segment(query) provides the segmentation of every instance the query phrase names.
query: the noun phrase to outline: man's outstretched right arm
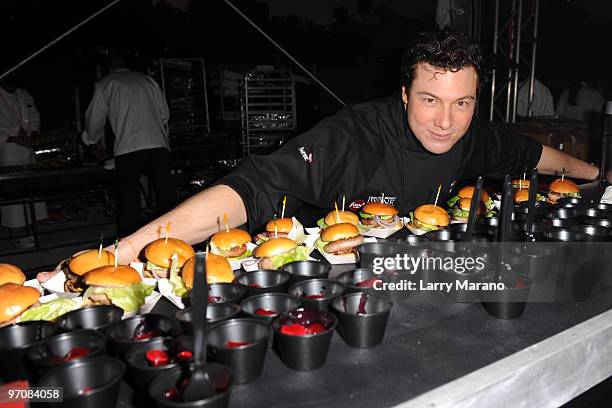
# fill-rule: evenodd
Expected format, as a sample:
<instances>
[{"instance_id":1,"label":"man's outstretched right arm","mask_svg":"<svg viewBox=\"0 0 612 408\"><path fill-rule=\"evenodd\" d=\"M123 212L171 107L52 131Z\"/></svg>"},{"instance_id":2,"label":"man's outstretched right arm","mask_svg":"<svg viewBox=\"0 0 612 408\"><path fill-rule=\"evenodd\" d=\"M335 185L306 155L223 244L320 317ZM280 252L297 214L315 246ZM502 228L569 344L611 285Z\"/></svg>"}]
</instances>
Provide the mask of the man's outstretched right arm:
<instances>
[{"instance_id":1,"label":"man's outstretched right arm","mask_svg":"<svg viewBox=\"0 0 612 408\"><path fill-rule=\"evenodd\" d=\"M125 264L136 259L141 250L152 241L164 236L166 224L170 223L170 236L181 239L191 244L202 242L213 234L219 231L219 222L224 227L224 214L228 215L229 227L237 227L247 222L247 216L245 206L240 196L231 188L225 185L216 185L201 192L181 203L174 209L151 222L129 236L122 239L119 244L120 263Z\"/></svg>"}]
</instances>

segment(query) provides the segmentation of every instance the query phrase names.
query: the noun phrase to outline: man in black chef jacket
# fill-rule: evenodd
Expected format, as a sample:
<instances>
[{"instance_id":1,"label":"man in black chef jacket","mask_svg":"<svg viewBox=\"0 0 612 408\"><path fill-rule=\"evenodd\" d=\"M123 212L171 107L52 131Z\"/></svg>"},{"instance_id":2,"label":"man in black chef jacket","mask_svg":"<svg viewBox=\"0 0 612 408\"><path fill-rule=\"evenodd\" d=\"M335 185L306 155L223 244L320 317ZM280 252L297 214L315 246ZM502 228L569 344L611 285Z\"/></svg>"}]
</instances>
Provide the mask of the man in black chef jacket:
<instances>
[{"instance_id":1,"label":"man in black chef jacket","mask_svg":"<svg viewBox=\"0 0 612 408\"><path fill-rule=\"evenodd\" d=\"M303 204L328 210L343 193L353 209L369 201L380 200L383 192L385 202L396 206L402 215L422 204L432 202L439 183L446 192L457 180L472 179L477 176L500 177L506 174L519 175L525 167L537 167L541 174L556 174L565 169L566 176L594 180L598 174L597 168L555 149L542 145L530 138L514 135L492 123L484 122L474 118L480 81L482 56L479 47L465 36L448 31L423 33L405 54L401 92L389 98L347 106L336 114L323 120L310 130L296 137L268 156L249 156L239 168L212 187L190 198L168 213L123 240L121 251L122 262L132 260L144 246L158 237L158 227L169 222L173 225L172 235L192 243L200 242L217 231L217 219L228 213L231 227L246 224L252 232L273 217L283 196L288 196L288 215Z\"/></svg>"}]
</instances>

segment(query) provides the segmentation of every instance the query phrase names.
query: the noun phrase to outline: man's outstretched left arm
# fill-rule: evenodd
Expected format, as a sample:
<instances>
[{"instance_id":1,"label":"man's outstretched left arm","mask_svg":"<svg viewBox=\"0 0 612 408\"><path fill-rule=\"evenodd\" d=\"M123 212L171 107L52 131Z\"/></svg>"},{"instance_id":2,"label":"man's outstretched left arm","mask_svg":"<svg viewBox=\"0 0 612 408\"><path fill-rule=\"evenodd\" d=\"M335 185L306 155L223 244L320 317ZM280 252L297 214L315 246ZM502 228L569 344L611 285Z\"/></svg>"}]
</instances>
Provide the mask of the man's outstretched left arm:
<instances>
[{"instance_id":1,"label":"man's outstretched left arm","mask_svg":"<svg viewBox=\"0 0 612 408\"><path fill-rule=\"evenodd\" d=\"M587 180L595 180L598 176L599 170L596 166L592 165L554 148L544 145L541 156L537 166L538 171L543 174L554 175L561 175L565 170L565 175L569 177Z\"/></svg>"}]
</instances>

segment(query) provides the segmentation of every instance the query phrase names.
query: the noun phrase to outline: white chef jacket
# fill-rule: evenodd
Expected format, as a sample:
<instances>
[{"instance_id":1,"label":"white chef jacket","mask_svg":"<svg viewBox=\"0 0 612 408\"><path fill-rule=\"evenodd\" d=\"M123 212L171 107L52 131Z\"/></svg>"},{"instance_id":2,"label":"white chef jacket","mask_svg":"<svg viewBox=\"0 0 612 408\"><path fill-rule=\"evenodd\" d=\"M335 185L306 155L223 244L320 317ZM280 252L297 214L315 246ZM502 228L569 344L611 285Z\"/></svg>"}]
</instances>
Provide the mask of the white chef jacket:
<instances>
[{"instance_id":1,"label":"white chef jacket","mask_svg":"<svg viewBox=\"0 0 612 408\"><path fill-rule=\"evenodd\" d=\"M551 116L555 115L555 112L552 95L547 87L535 78L534 85L534 94L532 102L532 116ZM521 116L528 116L528 106L530 86L530 82L528 80L522 82L519 86L517 97L516 113Z\"/></svg>"},{"instance_id":2,"label":"white chef jacket","mask_svg":"<svg viewBox=\"0 0 612 408\"><path fill-rule=\"evenodd\" d=\"M170 150L167 128L169 113L166 101L158 85L150 76L137 72L132 72L126 69L119 69L106 76L95 84L94 94L86 113L86 133L83 137L85 144L95 144L104 138L104 127L107 116L115 136L114 149L114 157L140 150L155 148L165 148Z\"/></svg>"},{"instance_id":3,"label":"white chef jacket","mask_svg":"<svg viewBox=\"0 0 612 408\"><path fill-rule=\"evenodd\" d=\"M40 132L40 116L32 97L26 90L18 88L11 94L0 87L0 166L7 166L31 164L35 162L35 155L32 149L13 143L5 143L9 136L17 136L22 127L29 136L33 131ZM1 206L2 225L6 227L17 228L25 226L24 205L19 205ZM35 204L36 218L43 219L47 217L47 209L45 203L40 202ZM28 215L30 210L26 209Z\"/></svg>"},{"instance_id":4,"label":"white chef jacket","mask_svg":"<svg viewBox=\"0 0 612 408\"><path fill-rule=\"evenodd\" d=\"M604 99L601 93L595 89L591 87L586 83L582 83L577 95L577 105L571 105L569 102L569 91L567 90L563 91L559 99L557 106L557 112L559 115L582 121L586 121L589 115L593 113L601 114L603 110Z\"/></svg>"}]
</instances>

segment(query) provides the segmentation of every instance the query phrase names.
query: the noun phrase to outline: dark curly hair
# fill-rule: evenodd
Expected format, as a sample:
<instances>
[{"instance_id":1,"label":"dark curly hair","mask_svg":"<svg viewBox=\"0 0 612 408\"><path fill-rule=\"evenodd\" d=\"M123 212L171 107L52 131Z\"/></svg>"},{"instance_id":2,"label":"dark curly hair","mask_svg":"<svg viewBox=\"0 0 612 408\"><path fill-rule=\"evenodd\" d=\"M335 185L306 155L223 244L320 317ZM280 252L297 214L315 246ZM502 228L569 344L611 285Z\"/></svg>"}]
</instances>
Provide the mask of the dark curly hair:
<instances>
[{"instance_id":1,"label":"dark curly hair","mask_svg":"<svg viewBox=\"0 0 612 408\"><path fill-rule=\"evenodd\" d=\"M448 30L421 32L404 54L402 66L402 84L408 88L414 79L416 69L419 64L426 63L435 67L455 72L470 66L474 68L478 76L478 90L480 89L481 75L482 52L478 44L463 34Z\"/></svg>"}]
</instances>

